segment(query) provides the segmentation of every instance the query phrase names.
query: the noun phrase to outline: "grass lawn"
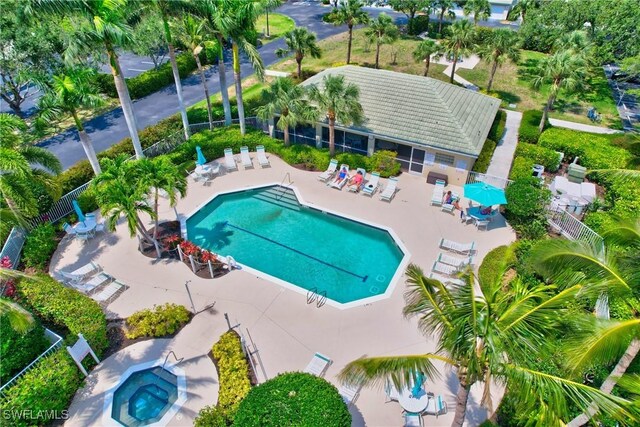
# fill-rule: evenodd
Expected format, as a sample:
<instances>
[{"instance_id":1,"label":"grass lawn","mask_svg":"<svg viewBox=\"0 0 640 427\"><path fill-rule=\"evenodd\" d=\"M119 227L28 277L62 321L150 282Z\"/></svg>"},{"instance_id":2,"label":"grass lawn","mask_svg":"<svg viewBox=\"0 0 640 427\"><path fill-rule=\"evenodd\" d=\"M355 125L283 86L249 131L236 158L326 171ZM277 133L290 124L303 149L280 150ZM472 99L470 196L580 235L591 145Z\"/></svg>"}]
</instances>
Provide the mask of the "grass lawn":
<instances>
[{"instance_id":1,"label":"grass lawn","mask_svg":"<svg viewBox=\"0 0 640 427\"><path fill-rule=\"evenodd\" d=\"M248 100L260 96L262 91L268 84L260 82L253 76L247 78L242 81L243 91L243 100ZM206 100L204 99L188 108L189 109L202 108L206 108ZM212 103L220 102L222 98L220 93L216 93L210 97ZM235 99L235 85L229 87L229 97Z\"/></svg>"},{"instance_id":2,"label":"grass lawn","mask_svg":"<svg viewBox=\"0 0 640 427\"><path fill-rule=\"evenodd\" d=\"M285 33L292 30L295 26L295 24L293 20L287 16L277 13L269 13L269 29L270 37L266 37L266 14L259 17L256 23L256 29L262 36L260 39L264 45L280 37Z\"/></svg>"}]
</instances>

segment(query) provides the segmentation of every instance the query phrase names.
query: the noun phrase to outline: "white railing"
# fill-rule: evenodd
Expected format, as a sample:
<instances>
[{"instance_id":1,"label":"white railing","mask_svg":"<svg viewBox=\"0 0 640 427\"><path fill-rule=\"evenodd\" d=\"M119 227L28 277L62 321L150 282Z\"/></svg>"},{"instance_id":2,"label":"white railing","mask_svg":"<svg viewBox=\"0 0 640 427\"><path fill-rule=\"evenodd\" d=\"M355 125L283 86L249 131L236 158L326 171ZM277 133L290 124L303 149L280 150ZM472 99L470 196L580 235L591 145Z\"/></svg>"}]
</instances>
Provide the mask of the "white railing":
<instances>
[{"instance_id":1,"label":"white railing","mask_svg":"<svg viewBox=\"0 0 640 427\"><path fill-rule=\"evenodd\" d=\"M550 225L558 231L564 237L571 240L580 240L588 242L595 247L602 247L603 243L603 240L601 236L573 216L565 210L557 210L547 209L547 219Z\"/></svg>"},{"instance_id":2,"label":"white railing","mask_svg":"<svg viewBox=\"0 0 640 427\"><path fill-rule=\"evenodd\" d=\"M72 204L73 200L77 200L80 195L87 189L91 182L87 182L66 194L56 201L50 209L46 213L35 219L29 220L29 226L34 227L45 222L49 222L54 223L73 212L73 206Z\"/></svg>"},{"instance_id":3,"label":"white railing","mask_svg":"<svg viewBox=\"0 0 640 427\"><path fill-rule=\"evenodd\" d=\"M7 256L11 263L14 268L17 266L20 259L21 251L22 248L26 239L26 233L22 228L14 227L9 234L0 254L0 260Z\"/></svg>"},{"instance_id":4,"label":"white railing","mask_svg":"<svg viewBox=\"0 0 640 427\"><path fill-rule=\"evenodd\" d=\"M467 177L466 184L471 184L481 182L491 185L498 188L504 189L513 182L512 180L482 173L477 172L469 171Z\"/></svg>"}]
</instances>

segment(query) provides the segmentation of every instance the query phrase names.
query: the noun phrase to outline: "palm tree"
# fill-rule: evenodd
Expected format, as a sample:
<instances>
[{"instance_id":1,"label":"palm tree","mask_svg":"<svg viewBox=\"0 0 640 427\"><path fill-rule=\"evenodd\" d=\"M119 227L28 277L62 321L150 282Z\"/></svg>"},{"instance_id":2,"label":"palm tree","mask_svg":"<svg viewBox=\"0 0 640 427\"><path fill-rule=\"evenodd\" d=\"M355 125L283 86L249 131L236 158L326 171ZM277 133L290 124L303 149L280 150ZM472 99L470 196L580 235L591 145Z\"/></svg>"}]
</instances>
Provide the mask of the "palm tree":
<instances>
[{"instance_id":1,"label":"palm tree","mask_svg":"<svg viewBox=\"0 0 640 427\"><path fill-rule=\"evenodd\" d=\"M39 100L39 115L41 119L48 121L58 119L64 114L69 114L73 119L80 138L81 144L95 175L99 175L101 171L99 162L91 140L84 127L83 123L78 114L78 110L85 108L95 108L104 105L104 99L99 95L95 82L96 73L93 69L81 67L63 69L59 74L51 76L49 81L38 82L38 86L46 93Z\"/></svg>"},{"instance_id":2,"label":"palm tree","mask_svg":"<svg viewBox=\"0 0 640 427\"><path fill-rule=\"evenodd\" d=\"M520 55L520 41L517 33L506 28L499 28L492 31L486 43L478 48L477 54L484 60L492 65L490 76L487 86L487 91L490 91L493 83L494 77L498 67L508 60L510 60L515 63L518 62Z\"/></svg>"},{"instance_id":3,"label":"palm tree","mask_svg":"<svg viewBox=\"0 0 640 427\"><path fill-rule=\"evenodd\" d=\"M77 31L66 50L67 56L74 56L79 47L91 48L102 44L106 51L117 92L137 158L144 157L138 134L137 122L128 89L121 68L116 50L117 47L126 47L132 43L131 28L124 13L127 5L127 0L34 0L25 8L28 14L35 14L56 15L69 18L74 17L84 18L82 23L76 26Z\"/></svg>"},{"instance_id":4,"label":"palm tree","mask_svg":"<svg viewBox=\"0 0 640 427\"><path fill-rule=\"evenodd\" d=\"M368 24L370 20L368 13L362 9L363 3L359 0L344 0L340 5L335 16L334 25L348 25L348 35L347 56L346 63L350 64L352 44L353 29L354 25Z\"/></svg>"},{"instance_id":5,"label":"palm tree","mask_svg":"<svg viewBox=\"0 0 640 427\"><path fill-rule=\"evenodd\" d=\"M539 131L542 132L550 111L560 90L570 93L575 91L582 87L587 71L586 62L582 55L577 55L572 49L559 51L543 59L537 71L537 75L533 81L534 88L538 89L544 84L550 84L548 98L543 110L542 118L539 127Z\"/></svg>"},{"instance_id":6,"label":"palm tree","mask_svg":"<svg viewBox=\"0 0 640 427\"><path fill-rule=\"evenodd\" d=\"M540 6L540 0L519 0L511 10L509 13L509 19L517 19L517 16L520 15L523 25L525 22L526 14L530 11L534 10Z\"/></svg>"},{"instance_id":7,"label":"palm tree","mask_svg":"<svg viewBox=\"0 0 640 427\"><path fill-rule=\"evenodd\" d=\"M184 32L181 36L182 40L186 47L188 47L197 65L204 91L210 128L212 131L213 127L213 120L211 103L207 80L201 63L199 54L202 51L205 40L207 20L199 20L190 15L186 15L183 21L183 26Z\"/></svg>"},{"instance_id":8,"label":"palm tree","mask_svg":"<svg viewBox=\"0 0 640 427\"><path fill-rule=\"evenodd\" d=\"M266 19L266 34L265 34L267 38L270 38L269 14L270 9L278 6L281 4L281 0L261 0L261 5L264 11Z\"/></svg>"},{"instance_id":9,"label":"palm tree","mask_svg":"<svg viewBox=\"0 0 640 427\"><path fill-rule=\"evenodd\" d=\"M427 39L420 42L417 46L413 53L414 59L418 62L425 61L425 68L423 76L427 77L430 65L431 56L439 52L441 48L432 40Z\"/></svg>"},{"instance_id":10,"label":"palm tree","mask_svg":"<svg viewBox=\"0 0 640 427\"><path fill-rule=\"evenodd\" d=\"M434 7L440 10L438 30L438 34L442 34L442 27L444 16L446 13L449 19L455 19L455 13L452 11L455 7L455 2L452 0L437 0Z\"/></svg>"},{"instance_id":11,"label":"palm tree","mask_svg":"<svg viewBox=\"0 0 640 427\"><path fill-rule=\"evenodd\" d=\"M620 407L627 403L616 397L606 395L580 383L527 368L532 352L544 358L546 337L558 327L570 312L566 305L580 289L578 285L557 293L555 287L544 285L530 287L517 277L510 282L507 289L503 283L504 274L509 267L506 263L500 266L501 270L489 283L477 282L469 270L462 277L466 283L461 286L447 286L435 280L427 278L419 267L412 264L407 268L408 288L405 294L406 304L403 312L406 317L417 317L420 330L427 336L437 340L437 351L432 353L397 356L365 357L352 361L340 372L339 377L344 383L362 385L391 379L398 389L407 388L416 372L424 372L429 378L439 375L433 361L446 363L454 370L459 381L456 409L452 426L461 427L464 423L470 389L476 382L484 383L482 402L492 413L491 386L492 381L504 383L513 395L524 405L538 407L545 417L544 425L559 425L568 401L583 409L592 398L600 409L621 409L611 414L621 418L634 416Z\"/></svg>"},{"instance_id":12,"label":"palm tree","mask_svg":"<svg viewBox=\"0 0 640 427\"><path fill-rule=\"evenodd\" d=\"M379 69L379 60L380 46L383 44L390 44L396 41L399 36L399 31L392 18L385 13L381 13L376 19L371 21L369 27L365 33L371 42L376 44L375 68Z\"/></svg>"},{"instance_id":13,"label":"palm tree","mask_svg":"<svg viewBox=\"0 0 640 427\"><path fill-rule=\"evenodd\" d=\"M297 75L299 79L302 79L302 71L301 66L303 58L308 55L314 58L320 58L322 53L321 49L316 42L316 35L303 27L298 27L284 34L285 43L287 44L287 49L279 48L275 52L278 57L283 57L287 55L292 51L295 55L295 59L297 63Z\"/></svg>"},{"instance_id":14,"label":"palm tree","mask_svg":"<svg viewBox=\"0 0 640 427\"><path fill-rule=\"evenodd\" d=\"M319 110L326 112L329 128L329 147L331 156L335 155L335 126L336 120L346 127L351 124L358 125L364 121L363 109L359 101L359 88L355 85L351 83L345 83L344 76L338 75L326 75L322 81L322 89L313 84L309 89L308 96L310 100L316 103Z\"/></svg>"},{"instance_id":15,"label":"palm tree","mask_svg":"<svg viewBox=\"0 0 640 427\"><path fill-rule=\"evenodd\" d=\"M465 19L454 22L451 28L450 34L443 42L444 53L453 58L453 63L450 78L450 83L454 83L454 77L457 64L459 58L469 56L474 45L475 30L470 21Z\"/></svg>"},{"instance_id":16,"label":"palm tree","mask_svg":"<svg viewBox=\"0 0 640 427\"><path fill-rule=\"evenodd\" d=\"M165 157L159 157L154 159L142 159L136 164L140 174L140 183L147 194L150 190L153 194L154 204L153 208L155 223L153 238L158 239L159 218L158 214L159 200L159 191L166 193L171 207L177 205L178 195L182 198L186 197L187 189L187 180L184 174L172 163Z\"/></svg>"},{"instance_id":17,"label":"palm tree","mask_svg":"<svg viewBox=\"0 0 640 427\"><path fill-rule=\"evenodd\" d=\"M263 104L257 110L257 116L264 120L271 120L278 114L279 118L277 125L284 133L284 142L285 146L289 146L289 128L297 126L301 124L312 123L317 119L318 112L314 107L309 104L305 98L305 91L303 87L295 84L293 80L289 78L277 78L270 87L262 92L262 96Z\"/></svg>"},{"instance_id":18,"label":"palm tree","mask_svg":"<svg viewBox=\"0 0 640 427\"><path fill-rule=\"evenodd\" d=\"M463 7L463 12L465 16L473 15L473 19L474 25L477 25L478 21L482 20L483 21L488 19L491 14L491 8L489 0L466 0Z\"/></svg>"}]
</instances>

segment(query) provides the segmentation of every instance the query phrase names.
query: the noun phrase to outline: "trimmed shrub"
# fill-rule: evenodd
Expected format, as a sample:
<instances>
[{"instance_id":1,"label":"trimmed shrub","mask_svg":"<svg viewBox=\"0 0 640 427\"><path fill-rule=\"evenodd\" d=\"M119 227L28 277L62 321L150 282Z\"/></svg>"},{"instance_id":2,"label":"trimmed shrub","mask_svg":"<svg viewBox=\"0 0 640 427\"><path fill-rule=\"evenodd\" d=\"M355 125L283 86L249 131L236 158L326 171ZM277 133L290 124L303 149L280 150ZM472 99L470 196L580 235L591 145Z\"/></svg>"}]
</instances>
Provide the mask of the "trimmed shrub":
<instances>
[{"instance_id":1,"label":"trimmed shrub","mask_svg":"<svg viewBox=\"0 0 640 427\"><path fill-rule=\"evenodd\" d=\"M49 347L49 343L44 334L44 329L37 320L31 329L23 334L14 330L11 326L6 314L0 317L0 356L0 382L4 384L24 368Z\"/></svg>"},{"instance_id":2,"label":"trimmed shrub","mask_svg":"<svg viewBox=\"0 0 640 427\"><path fill-rule=\"evenodd\" d=\"M379 151L375 151L372 156L368 157L367 162L368 166L367 171L376 171L380 172L381 177L387 178L391 176L399 175L401 167L400 163L396 161L397 153L393 151L385 150L381 150Z\"/></svg>"},{"instance_id":3,"label":"trimmed shrub","mask_svg":"<svg viewBox=\"0 0 640 427\"><path fill-rule=\"evenodd\" d=\"M560 165L560 156L556 151L542 146L525 143L519 143L516 148L515 155L527 158L531 160L536 164L544 165L546 171L553 172L557 171Z\"/></svg>"},{"instance_id":4,"label":"trimmed shrub","mask_svg":"<svg viewBox=\"0 0 640 427\"><path fill-rule=\"evenodd\" d=\"M337 390L332 384L321 378L305 373L283 373L252 389L241 403L235 416L233 425L239 427L251 427L255 426L274 427L289 425L314 427L319 426L346 427L351 426L351 415Z\"/></svg>"},{"instance_id":5,"label":"trimmed shrub","mask_svg":"<svg viewBox=\"0 0 640 427\"><path fill-rule=\"evenodd\" d=\"M127 329L125 333L127 338L132 339L143 337L165 337L173 334L183 326L190 320L191 314L184 306L175 304L168 303L160 306L154 306L154 310L146 309L136 312L126 319Z\"/></svg>"},{"instance_id":6,"label":"trimmed shrub","mask_svg":"<svg viewBox=\"0 0 640 427\"><path fill-rule=\"evenodd\" d=\"M507 116L505 110L499 109L492 124L491 128L488 134L487 138L497 142L501 139L504 133L506 125L506 118ZM484 28L483 26L478 28Z\"/></svg>"},{"instance_id":7,"label":"trimmed shrub","mask_svg":"<svg viewBox=\"0 0 640 427\"><path fill-rule=\"evenodd\" d=\"M493 28L488 27L476 26L474 32L474 43L479 46L483 46L487 44L487 42L493 33Z\"/></svg>"},{"instance_id":8,"label":"trimmed shrub","mask_svg":"<svg viewBox=\"0 0 640 427\"><path fill-rule=\"evenodd\" d=\"M20 418L14 415L8 420L6 425L21 426L46 425L52 420L40 414L50 414L54 411L58 417L66 412L70 402L82 381L81 374L73 361L65 349L59 349L49 356L41 360L30 370L26 373L12 386L7 390L3 392L3 396L0 400L0 410L3 414L15 414L22 413L25 418Z\"/></svg>"},{"instance_id":9,"label":"trimmed shrub","mask_svg":"<svg viewBox=\"0 0 640 427\"><path fill-rule=\"evenodd\" d=\"M22 253L22 260L27 268L34 268L40 270L44 270L57 247L58 243L56 237L56 231L52 224L47 222L39 225L32 230L27 237Z\"/></svg>"},{"instance_id":10,"label":"trimmed shrub","mask_svg":"<svg viewBox=\"0 0 640 427\"><path fill-rule=\"evenodd\" d=\"M486 173L491 161L494 152L497 145L493 140L487 139L484 144L482 149L474 165L472 170L476 172L482 173Z\"/></svg>"},{"instance_id":11,"label":"trimmed shrub","mask_svg":"<svg viewBox=\"0 0 640 427\"><path fill-rule=\"evenodd\" d=\"M531 177L519 179L507 187L505 192L508 203L505 207L505 215L510 224L521 238L534 240L542 238L546 233L546 228L545 207L549 202L551 195L549 190L541 186L540 182L537 178Z\"/></svg>"},{"instance_id":12,"label":"trimmed shrub","mask_svg":"<svg viewBox=\"0 0 640 427\"><path fill-rule=\"evenodd\" d=\"M536 144L540 136L539 125L542 118L543 112L539 110L528 110L523 113L521 124L519 130L519 142L523 142L532 144ZM545 129L550 126L547 122Z\"/></svg>"},{"instance_id":13,"label":"trimmed shrub","mask_svg":"<svg viewBox=\"0 0 640 427\"><path fill-rule=\"evenodd\" d=\"M513 246L498 246L490 251L484 258L478 270L478 277L481 282L486 284L494 282L498 279L497 275L503 268L503 266L513 266L516 261L515 252Z\"/></svg>"},{"instance_id":14,"label":"trimmed shrub","mask_svg":"<svg viewBox=\"0 0 640 427\"><path fill-rule=\"evenodd\" d=\"M514 159L509 177L510 179L515 180L532 177L534 162L533 160L528 158L522 157L515 157Z\"/></svg>"},{"instance_id":15,"label":"trimmed shrub","mask_svg":"<svg viewBox=\"0 0 640 427\"><path fill-rule=\"evenodd\" d=\"M240 403L250 391L251 387L249 376L249 367L241 346L240 338L235 331L229 331L221 336L220 340L213 346L212 352L217 363L220 385L218 400L217 405L226 415L228 419L232 419Z\"/></svg>"},{"instance_id":16,"label":"trimmed shrub","mask_svg":"<svg viewBox=\"0 0 640 427\"><path fill-rule=\"evenodd\" d=\"M40 274L32 277L22 279L17 283L18 294L24 304L29 307L44 320L67 330L70 334L69 339L72 343L76 341L78 333L82 333L99 357L108 345L106 330L106 317L99 304L87 296L63 285L46 274Z\"/></svg>"},{"instance_id":17,"label":"trimmed shrub","mask_svg":"<svg viewBox=\"0 0 640 427\"><path fill-rule=\"evenodd\" d=\"M230 425L224 412L219 408L215 406L207 406L200 410L197 416L194 421L194 427L227 427Z\"/></svg>"}]
</instances>

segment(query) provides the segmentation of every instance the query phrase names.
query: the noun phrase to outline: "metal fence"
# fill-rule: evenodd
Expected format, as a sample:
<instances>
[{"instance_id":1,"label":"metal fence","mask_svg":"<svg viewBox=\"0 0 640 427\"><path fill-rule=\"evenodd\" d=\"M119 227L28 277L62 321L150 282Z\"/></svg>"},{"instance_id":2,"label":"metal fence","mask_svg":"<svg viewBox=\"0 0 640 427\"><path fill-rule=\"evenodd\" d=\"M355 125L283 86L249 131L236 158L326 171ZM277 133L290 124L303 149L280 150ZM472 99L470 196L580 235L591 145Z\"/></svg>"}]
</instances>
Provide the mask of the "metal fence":
<instances>
[{"instance_id":1,"label":"metal fence","mask_svg":"<svg viewBox=\"0 0 640 427\"><path fill-rule=\"evenodd\" d=\"M13 267L17 266L19 262L22 248L26 239L26 233L23 229L14 227L9 234L0 254L0 259L7 257L10 261Z\"/></svg>"},{"instance_id":2,"label":"metal fence","mask_svg":"<svg viewBox=\"0 0 640 427\"><path fill-rule=\"evenodd\" d=\"M512 180L482 173L474 172L469 170L467 178L466 184L471 184L481 182L503 189L504 189L513 182Z\"/></svg>"},{"instance_id":3,"label":"metal fence","mask_svg":"<svg viewBox=\"0 0 640 427\"><path fill-rule=\"evenodd\" d=\"M573 216L565 210L557 210L547 209L547 219L550 225L566 238L572 240L580 240L588 242L596 247L601 247L603 244L603 240L601 236Z\"/></svg>"}]
</instances>

